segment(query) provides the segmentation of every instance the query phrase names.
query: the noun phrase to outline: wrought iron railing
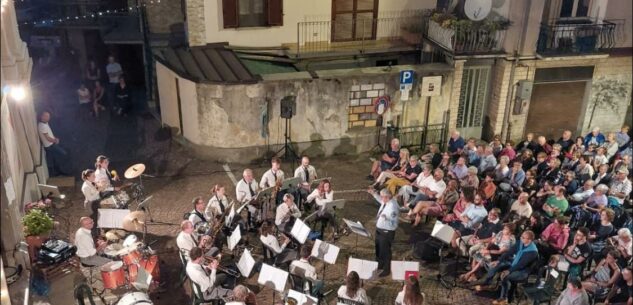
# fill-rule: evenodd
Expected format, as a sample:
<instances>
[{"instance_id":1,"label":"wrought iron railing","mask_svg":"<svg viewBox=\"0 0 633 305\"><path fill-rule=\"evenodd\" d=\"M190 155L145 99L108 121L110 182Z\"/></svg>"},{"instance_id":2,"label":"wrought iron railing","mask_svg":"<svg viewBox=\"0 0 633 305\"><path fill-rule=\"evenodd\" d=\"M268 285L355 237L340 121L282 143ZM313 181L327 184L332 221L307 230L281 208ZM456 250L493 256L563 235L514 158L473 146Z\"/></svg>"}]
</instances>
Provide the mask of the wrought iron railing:
<instances>
[{"instance_id":1,"label":"wrought iron railing","mask_svg":"<svg viewBox=\"0 0 633 305\"><path fill-rule=\"evenodd\" d=\"M461 28L457 30L443 27L435 21L428 20L428 30L426 34L427 38L438 44L445 49L455 54L480 54L494 52L499 52L503 50L503 44L506 33L506 29L490 29L483 27Z\"/></svg>"},{"instance_id":2,"label":"wrought iron railing","mask_svg":"<svg viewBox=\"0 0 633 305\"><path fill-rule=\"evenodd\" d=\"M537 52L542 55L559 55L588 54L604 52L612 48L616 45L616 23L607 20L597 21L582 18L584 19L558 19L541 25L537 46Z\"/></svg>"},{"instance_id":3,"label":"wrought iron railing","mask_svg":"<svg viewBox=\"0 0 633 305\"><path fill-rule=\"evenodd\" d=\"M310 21L297 23L297 43L295 49L297 56L307 55L317 53L339 51L351 51L362 53L370 48L376 47L376 41L401 41L406 44L414 44L419 45L422 35L425 31L424 26L424 19L429 17L429 11L423 10L416 10L402 13L398 16L375 18L363 18L326 21Z\"/></svg>"},{"instance_id":4,"label":"wrought iron railing","mask_svg":"<svg viewBox=\"0 0 633 305\"><path fill-rule=\"evenodd\" d=\"M439 124L431 124L425 127L425 125L405 127L395 127L391 135L399 139L401 147L412 149L418 149L425 150L428 144L437 144L441 151L445 147L446 125L447 124L441 123ZM392 139L388 139L388 143Z\"/></svg>"}]
</instances>

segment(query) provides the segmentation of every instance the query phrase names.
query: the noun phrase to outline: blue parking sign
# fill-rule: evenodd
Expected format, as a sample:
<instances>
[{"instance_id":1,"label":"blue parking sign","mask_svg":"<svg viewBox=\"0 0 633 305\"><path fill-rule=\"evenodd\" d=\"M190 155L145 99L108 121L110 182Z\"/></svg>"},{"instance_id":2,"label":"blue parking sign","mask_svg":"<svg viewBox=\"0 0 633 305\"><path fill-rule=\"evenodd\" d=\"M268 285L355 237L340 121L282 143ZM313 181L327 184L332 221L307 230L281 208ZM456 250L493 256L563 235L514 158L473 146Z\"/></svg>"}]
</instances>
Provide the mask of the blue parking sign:
<instances>
[{"instance_id":1,"label":"blue parking sign","mask_svg":"<svg viewBox=\"0 0 633 305\"><path fill-rule=\"evenodd\" d=\"M413 83L413 79L414 71L412 70L405 70L400 72L400 84L411 84Z\"/></svg>"}]
</instances>

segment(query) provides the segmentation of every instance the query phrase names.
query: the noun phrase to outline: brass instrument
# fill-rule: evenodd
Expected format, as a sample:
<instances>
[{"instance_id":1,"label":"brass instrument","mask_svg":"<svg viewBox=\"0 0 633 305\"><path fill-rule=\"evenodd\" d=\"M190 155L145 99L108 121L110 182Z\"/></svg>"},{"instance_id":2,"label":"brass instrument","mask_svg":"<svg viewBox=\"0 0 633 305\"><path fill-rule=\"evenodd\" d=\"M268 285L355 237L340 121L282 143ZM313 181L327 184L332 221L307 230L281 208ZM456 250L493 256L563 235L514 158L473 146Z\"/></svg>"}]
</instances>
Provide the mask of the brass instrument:
<instances>
[{"instance_id":1,"label":"brass instrument","mask_svg":"<svg viewBox=\"0 0 633 305\"><path fill-rule=\"evenodd\" d=\"M221 255L220 253L218 256L214 257L208 256L204 256L205 265L210 265L215 261L219 262L218 263L216 270L223 272L227 274L236 278L240 278L240 274L239 272L232 269L227 268L220 265Z\"/></svg>"}]
</instances>

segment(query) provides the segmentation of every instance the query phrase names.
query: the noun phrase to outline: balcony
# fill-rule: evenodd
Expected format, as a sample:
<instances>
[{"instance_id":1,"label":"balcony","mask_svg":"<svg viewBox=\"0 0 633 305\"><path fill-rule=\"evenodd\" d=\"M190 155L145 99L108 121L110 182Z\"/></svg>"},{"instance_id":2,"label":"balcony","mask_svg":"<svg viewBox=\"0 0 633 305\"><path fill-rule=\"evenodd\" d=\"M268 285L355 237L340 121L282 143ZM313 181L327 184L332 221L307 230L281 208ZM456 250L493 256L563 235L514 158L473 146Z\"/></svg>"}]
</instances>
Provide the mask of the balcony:
<instances>
[{"instance_id":1,"label":"balcony","mask_svg":"<svg viewBox=\"0 0 633 305\"><path fill-rule=\"evenodd\" d=\"M494 53L503 53L503 43L505 38L507 25L505 21L488 21L481 23L477 23L466 20L456 20L454 19L449 21L429 20L428 25L428 30L426 34L426 38L441 48L453 55L478 55Z\"/></svg>"},{"instance_id":2,"label":"balcony","mask_svg":"<svg viewBox=\"0 0 633 305\"><path fill-rule=\"evenodd\" d=\"M598 22L590 19L558 19L542 25L540 30L537 45L537 53L543 56L587 55L590 54L605 53L616 46L616 37L617 21L613 21L603 20Z\"/></svg>"},{"instance_id":3,"label":"balcony","mask_svg":"<svg viewBox=\"0 0 633 305\"><path fill-rule=\"evenodd\" d=\"M403 51L407 51L419 49L425 24L424 20L428 17L428 13L425 9L408 12L403 12L398 16L394 16L374 18L361 18L345 20L297 22L297 34L296 43L286 45L288 56L299 58L314 57L363 54L368 53L379 53Z\"/></svg>"}]
</instances>

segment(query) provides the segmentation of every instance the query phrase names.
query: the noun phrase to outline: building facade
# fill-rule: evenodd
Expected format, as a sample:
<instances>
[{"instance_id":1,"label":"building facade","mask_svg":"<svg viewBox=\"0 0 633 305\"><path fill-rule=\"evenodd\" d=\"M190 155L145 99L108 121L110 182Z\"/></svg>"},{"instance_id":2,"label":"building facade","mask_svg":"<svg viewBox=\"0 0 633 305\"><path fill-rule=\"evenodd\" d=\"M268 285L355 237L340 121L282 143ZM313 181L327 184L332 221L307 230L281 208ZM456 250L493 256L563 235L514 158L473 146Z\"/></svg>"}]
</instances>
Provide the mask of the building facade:
<instances>
[{"instance_id":1,"label":"building facade","mask_svg":"<svg viewBox=\"0 0 633 305\"><path fill-rule=\"evenodd\" d=\"M1 139L2 143L1 166L2 189L0 197L2 219L0 226L2 232L1 239L1 247L2 261L9 266L16 266L20 264L26 268L30 268L27 250L22 243L24 239L21 221L24 211L25 204L39 199L41 194L37 187L37 183L45 183L48 176L46 161L37 130L37 119L30 93L30 82L32 66L32 61L29 55L26 44L19 35L14 5L12 1L2 1L1 49L1 84L2 88L1 113L2 117L0 121L2 133ZM3 289L3 305L6 295Z\"/></svg>"}]
</instances>

